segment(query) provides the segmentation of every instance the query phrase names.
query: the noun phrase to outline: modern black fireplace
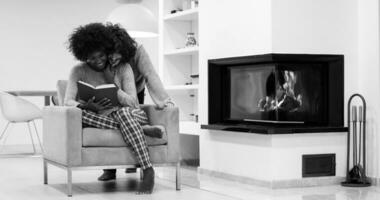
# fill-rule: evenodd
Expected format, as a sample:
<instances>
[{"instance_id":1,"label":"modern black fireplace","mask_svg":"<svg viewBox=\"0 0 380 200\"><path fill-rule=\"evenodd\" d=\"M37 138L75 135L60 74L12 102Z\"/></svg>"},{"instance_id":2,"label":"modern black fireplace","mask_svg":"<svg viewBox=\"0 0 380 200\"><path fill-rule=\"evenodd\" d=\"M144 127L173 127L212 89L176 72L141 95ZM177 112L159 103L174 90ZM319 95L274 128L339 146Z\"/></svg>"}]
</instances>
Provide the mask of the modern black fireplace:
<instances>
[{"instance_id":1,"label":"modern black fireplace","mask_svg":"<svg viewBox=\"0 0 380 200\"><path fill-rule=\"evenodd\" d=\"M252 56L228 58L209 60L209 125L202 125L202 128L224 130L249 132L269 134L282 133L324 132L347 131L344 127L344 114L343 110L344 104L344 55L281 54L266 54Z\"/></svg>"}]
</instances>

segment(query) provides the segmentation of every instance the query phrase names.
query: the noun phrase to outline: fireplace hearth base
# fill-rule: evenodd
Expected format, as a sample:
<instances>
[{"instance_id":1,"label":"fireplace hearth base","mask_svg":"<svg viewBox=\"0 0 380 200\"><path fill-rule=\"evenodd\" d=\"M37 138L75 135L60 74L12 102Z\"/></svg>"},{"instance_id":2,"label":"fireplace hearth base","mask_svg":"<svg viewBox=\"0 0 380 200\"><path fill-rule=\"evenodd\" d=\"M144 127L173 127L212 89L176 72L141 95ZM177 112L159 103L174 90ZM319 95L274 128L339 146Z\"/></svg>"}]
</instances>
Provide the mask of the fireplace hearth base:
<instances>
[{"instance_id":1,"label":"fireplace hearth base","mask_svg":"<svg viewBox=\"0 0 380 200\"><path fill-rule=\"evenodd\" d=\"M211 125L201 125L201 128L204 129L216 130L225 131L241 132L259 134L290 134L313 133L320 133L343 132L347 132L349 128L345 127L307 127L291 126L287 127L283 125L280 127L271 126L259 125L235 124L228 125L226 124L213 124Z\"/></svg>"}]
</instances>

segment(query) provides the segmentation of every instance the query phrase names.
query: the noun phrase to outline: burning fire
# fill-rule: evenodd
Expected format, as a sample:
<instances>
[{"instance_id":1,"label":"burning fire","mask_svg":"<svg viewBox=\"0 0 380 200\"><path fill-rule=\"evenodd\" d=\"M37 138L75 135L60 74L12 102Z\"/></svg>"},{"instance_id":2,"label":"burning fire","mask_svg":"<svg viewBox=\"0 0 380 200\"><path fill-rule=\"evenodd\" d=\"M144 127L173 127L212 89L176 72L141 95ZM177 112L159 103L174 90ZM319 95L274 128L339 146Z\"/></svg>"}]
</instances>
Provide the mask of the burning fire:
<instances>
[{"instance_id":1,"label":"burning fire","mask_svg":"<svg viewBox=\"0 0 380 200\"><path fill-rule=\"evenodd\" d=\"M278 79L275 84L276 84L276 89L275 93L271 94L267 94L266 98L259 99L258 106L261 112L276 110L281 110L290 112L294 112L298 110L302 105L302 95L300 94L296 95L294 89L297 82L297 74L293 71L285 70L280 72L278 75ZM273 83L274 75L273 71L268 78L267 85Z\"/></svg>"}]
</instances>

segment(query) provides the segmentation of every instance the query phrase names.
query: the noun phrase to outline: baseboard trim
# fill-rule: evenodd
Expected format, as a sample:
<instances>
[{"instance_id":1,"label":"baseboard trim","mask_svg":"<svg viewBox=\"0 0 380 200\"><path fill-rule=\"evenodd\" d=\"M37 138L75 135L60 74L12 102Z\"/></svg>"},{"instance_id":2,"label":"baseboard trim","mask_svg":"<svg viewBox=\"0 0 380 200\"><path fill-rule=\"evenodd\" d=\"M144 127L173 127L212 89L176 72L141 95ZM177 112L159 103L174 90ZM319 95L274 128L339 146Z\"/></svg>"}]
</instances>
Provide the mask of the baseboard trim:
<instances>
[{"instance_id":1,"label":"baseboard trim","mask_svg":"<svg viewBox=\"0 0 380 200\"><path fill-rule=\"evenodd\" d=\"M272 184L272 188L274 189L289 188L293 188L312 187L321 186L338 185L346 179L343 177L332 176L330 177L314 177L298 179L289 180L273 181Z\"/></svg>"},{"instance_id":2,"label":"baseboard trim","mask_svg":"<svg viewBox=\"0 0 380 200\"><path fill-rule=\"evenodd\" d=\"M261 180L239 176L217 171L206 169L199 167L198 168L198 173L200 174L218 178L226 179L227 180L239 182L241 183L255 185L265 187L271 187L271 182L269 181Z\"/></svg>"},{"instance_id":3,"label":"baseboard trim","mask_svg":"<svg viewBox=\"0 0 380 200\"><path fill-rule=\"evenodd\" d=\"M222 172L213 171L213 170L204 169L199 167L198 169L198 173L214 177L242 183L247 184L275 189L292 188L313 187L317 186L338 185L343 181L344 181L344 177L330 176L332 177L314 177L298 179L285 180L273 181L262 180L234 175Z\"/></svg>"},{"instance_id":4,"label":"baseboard trim","mask_svg":"<svg viewBox=\"0 0 380 200\"><path fill-rule=\"evenodd\" d=\"M367 177L370 181L373 187L374 186L379 186L380 184L380 178L371 177Z\"/></svg>"},{"instance_id":5,"label":"baseboard trim","mask_svg":"<svg viewBox=\"0 0 380 200\"><path fill-rule=\"evenodd\" d=\"M199 165L199 159L182 159L181 162L181 166L193 166L198 167Z\"/></svg>"}]
</instances>

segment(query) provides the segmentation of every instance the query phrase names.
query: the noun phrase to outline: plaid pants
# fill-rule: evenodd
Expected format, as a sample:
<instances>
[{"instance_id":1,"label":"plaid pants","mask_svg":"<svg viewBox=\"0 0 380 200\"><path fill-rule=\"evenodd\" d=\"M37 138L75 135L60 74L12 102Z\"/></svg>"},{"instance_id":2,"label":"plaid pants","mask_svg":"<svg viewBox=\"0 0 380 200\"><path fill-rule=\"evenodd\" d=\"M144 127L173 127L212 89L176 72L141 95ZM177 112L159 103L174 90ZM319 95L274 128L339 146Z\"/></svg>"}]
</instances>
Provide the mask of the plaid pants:
<instances>
[{"instance_id":1,"label":"plaid pants","mask_svg":"<svg viewBox=\"0 0 380 200\"><path fill-rule=\"evenodd\" d=\"M147 124L148 120L146 114L143 110L139 109L135 109L128 107L122 107L106 116L97 114L93 112L85 110L82 111L82 123L93 127L105 129L119 129L126 143L131 145L134 153L136 154L139 163L143 170L147 168L152 167L149 156L147 144L144 135L143 130L141 126Z\"/></svg>"}]
</instances>

